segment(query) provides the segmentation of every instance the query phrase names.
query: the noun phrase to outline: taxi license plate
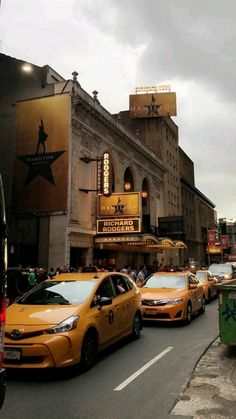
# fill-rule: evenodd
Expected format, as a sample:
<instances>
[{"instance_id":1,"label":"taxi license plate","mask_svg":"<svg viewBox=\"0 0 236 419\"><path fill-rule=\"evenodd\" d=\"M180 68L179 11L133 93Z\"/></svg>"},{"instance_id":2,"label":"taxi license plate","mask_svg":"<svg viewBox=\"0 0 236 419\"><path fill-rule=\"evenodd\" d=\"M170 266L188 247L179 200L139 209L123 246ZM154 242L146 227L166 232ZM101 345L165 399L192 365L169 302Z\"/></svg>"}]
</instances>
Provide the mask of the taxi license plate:
<instances>
[{"instance_id":1,"label":"taxi license plate","mask_svg":"<svg viewBox=\"0 0 236 419\"><path fill-rule=\"evenodd\" d=\"M17 349L8 348L4 348L4 359L9 360L15 360L17 361L21 360L22 352L22 350L17 348Z\"/></svg>"},{"instance_id":2,"label":"taxi license plate","mask_svg":"<svg viewBox=\"0 0 236 419\"><path fill-rule=\"evenodd\" d=\"M149 310L145 310L145 314L149 315L153 315L157 314L157 311L154 309L147 309Z\"/></svg>"}]
</instances>

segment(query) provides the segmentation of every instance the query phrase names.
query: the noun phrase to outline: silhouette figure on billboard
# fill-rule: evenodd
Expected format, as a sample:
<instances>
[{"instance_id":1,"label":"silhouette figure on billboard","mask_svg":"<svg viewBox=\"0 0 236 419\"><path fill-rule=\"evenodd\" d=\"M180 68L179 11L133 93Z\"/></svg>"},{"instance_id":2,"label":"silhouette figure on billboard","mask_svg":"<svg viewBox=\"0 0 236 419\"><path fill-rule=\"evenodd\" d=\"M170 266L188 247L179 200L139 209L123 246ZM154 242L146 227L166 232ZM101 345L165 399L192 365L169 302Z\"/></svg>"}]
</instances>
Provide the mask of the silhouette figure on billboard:
<instances>
[{"instance_id":1,"label":"silhouette figure on billboard","mask_svg":"<svg viewBox=\"0 0 236 419\"><path fill-rule=\"evenodd\" d=\"M156 100L154 95L152 95L151 105L147 105L144 107L148 109L148 116L155 116L155 115L159 116L159 114L158 109L162 106L160 105L155 103Z\"/></svg>"},{"instance_id":2,"label":"silhouette figure on billboard","mask_svg":"<svg viewBox=\"0 0 236 419\"><path fill-rule=\"evenodd\" d=\"M40 146L41 144L43 147L43 153L45 153L45 143L47 139L48 135L44 130L43 120L41 118L41 124L39 125L38 138L38 142L37 147L36 154L38 154Z\"/></svg>"}]
</instances>

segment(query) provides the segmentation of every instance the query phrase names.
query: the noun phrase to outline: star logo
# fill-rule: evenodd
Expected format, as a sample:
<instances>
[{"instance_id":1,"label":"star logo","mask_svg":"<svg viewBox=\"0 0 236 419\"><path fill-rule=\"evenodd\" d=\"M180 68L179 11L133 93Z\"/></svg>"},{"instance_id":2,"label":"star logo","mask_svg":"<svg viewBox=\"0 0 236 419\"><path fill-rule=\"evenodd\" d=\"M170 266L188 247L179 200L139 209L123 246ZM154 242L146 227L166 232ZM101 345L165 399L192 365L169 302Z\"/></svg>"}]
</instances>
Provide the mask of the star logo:
<instances>
[{"instance_id":1,"label":"star logo","mask_svg":"<svg viewBox=\"0 0 236 419\"><path fill-rule=\"evenodd\" d=\"M58 151L56 152L45 153L39 154L35 154L22 156L18 156L18 159L24 163L29 169L25 182L25 186L29 185L37 176L41 176L49 182L55 185L52 171L51 166L65 151Z\"/></svg>"},{"instance_id":2,"label":"star logo","mask_svg":"<svg viewBox=\"0 0 236 419\"><path fill-rule=\"evenodd\" d=\"M48 138L48 134L45 132L44 127L43 120L41 119L38 131L38 142L37 144L36 153L30 155L18 156L18 159L24 163L29 169L25 182L25 186L29 185L37 176L40 176L47 180L51 184L55 185L52 171L51 166L65 151L61 151L53 152L46 153L46 149L45 144ZM40 148L44 150L40 154L39 151Z\"/></svg>"},{"instance_id":3,"label":"star logo","mask_svg":"<svg viewBox=\"0 0 236 419\"><path fill-rule=\"evenodd\" d=\"M155 103L155 98L153 94L152 97L151 104L149 105L145 105L145 108L149 109L148 110L148 115L151 116L159 115L158 109L162 106L160 105Z\"/></svg>"},{"instance_id":4,"label":"star logo","mask_svg":"<svg viewBox=\"0 0 236 419\"><path fill-rule=\"evenodd\" d=\"M119 196L118 199L118 200L116 205L112 205L113 208L115 208L114 214L123 214L123 210L125 206L126 205L121 204L121 200Z\"/></svg>"}]
</instances>

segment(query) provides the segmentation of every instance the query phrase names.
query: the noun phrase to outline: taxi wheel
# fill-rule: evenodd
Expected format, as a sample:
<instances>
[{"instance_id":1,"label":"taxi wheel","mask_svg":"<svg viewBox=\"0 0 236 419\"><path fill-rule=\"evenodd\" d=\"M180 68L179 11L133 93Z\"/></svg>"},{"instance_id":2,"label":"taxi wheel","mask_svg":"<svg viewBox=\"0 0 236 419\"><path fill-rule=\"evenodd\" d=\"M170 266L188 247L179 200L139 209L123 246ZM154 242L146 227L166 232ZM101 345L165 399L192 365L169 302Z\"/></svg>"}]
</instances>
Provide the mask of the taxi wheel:
<instances>
[{"instance_id":1,"label":"taxi wheel","mask_svg":"<svg viewBox=\"0 0 236 419\"><path fill-rule=\"evenodd\" d=\"M192 320L192 308L191 303L189 303L187 304L186 315L186 320L185 322L186 324L190 324Z\"/></svg>"},{"instance_id":2,"label":"taxi wheel","mask_svg":"<svg viewBox=\"0 0 236 419\"><path fill-rule=\"evenodd\" d=\"M91 368L94 364L96 360L98 345L97 337L95 332L89 331L85 336L83 342L81 353L81 357L80 366L83 370L87 370Z\"/></svg>"},{"instance_id":3,"label":"taxi wheel","mask_svg":"<svg viewBox=\"0 0 236 419\"><path fill-rule=\"evenodd\" d=\"M137 312L135 315L133 323L132 335L133 339L138 339L140 335L142 327L142 319L139 313Z\"/></svg>"}]
</instances>

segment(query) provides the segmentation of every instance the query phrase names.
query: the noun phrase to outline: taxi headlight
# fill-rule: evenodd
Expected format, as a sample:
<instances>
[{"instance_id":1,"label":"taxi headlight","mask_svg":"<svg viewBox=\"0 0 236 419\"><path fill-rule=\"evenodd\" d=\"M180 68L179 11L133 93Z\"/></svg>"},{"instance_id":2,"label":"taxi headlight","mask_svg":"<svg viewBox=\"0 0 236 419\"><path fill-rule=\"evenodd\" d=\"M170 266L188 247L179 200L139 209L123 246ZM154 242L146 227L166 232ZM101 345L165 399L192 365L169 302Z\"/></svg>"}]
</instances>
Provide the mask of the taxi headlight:
<instances>
[{"instance_id":1,"label":"taxi headlight","mask_svg":"<svg viewBox=\"0 0 236 419\"><path fill-rule=\"evenodd\" d=\"M231 279L231 275L229 274L225 274L224 277L226 279Z\"/></svg>"},{"instance_id":2,"label":"taxi headlight","mask_svg":"<svg viewBox=\"0 0 236 419\"><path fill-rule=\"evenodd\" d=\"M182 298L176 298L174 299L170 299L166 300L166 303L169 304L177 304L175 305L180 304L185 300Z\"/></svg>"},{"instance_id":3,"label":"taxi headlight","mask_svg":"<svg viewBox=\"0 0 236 419\"><path fill-rule=\"evenodd\" d=\"M76 328L77 324L79 320L79 316L72 316L68 318L54 327L46 330L47 333L52 334L58 333L67 332L75 328Z\"/></svg>"}]
</instances>

